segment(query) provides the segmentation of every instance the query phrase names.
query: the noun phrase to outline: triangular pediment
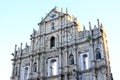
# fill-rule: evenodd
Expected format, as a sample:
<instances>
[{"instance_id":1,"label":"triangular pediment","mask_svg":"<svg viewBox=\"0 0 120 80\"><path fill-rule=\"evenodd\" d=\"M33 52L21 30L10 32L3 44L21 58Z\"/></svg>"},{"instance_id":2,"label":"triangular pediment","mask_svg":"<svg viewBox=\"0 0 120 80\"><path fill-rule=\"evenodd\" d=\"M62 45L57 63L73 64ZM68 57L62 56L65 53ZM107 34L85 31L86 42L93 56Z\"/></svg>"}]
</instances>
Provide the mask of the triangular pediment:
<instances>
[{"instance_id":1,"label":"triangular pediment","mask_svg":"<svg viewBox=\"0 0 120 80\"><path fill-rule=\"evenodd\" d=\"M46 17L43 18L41 22L42 24L42 22L46 22L56 18L59 17L60 13L63 14L65 14L60 12L59 12L56 7L52 9L46 16Z\"/></svg>"}]
</instances>

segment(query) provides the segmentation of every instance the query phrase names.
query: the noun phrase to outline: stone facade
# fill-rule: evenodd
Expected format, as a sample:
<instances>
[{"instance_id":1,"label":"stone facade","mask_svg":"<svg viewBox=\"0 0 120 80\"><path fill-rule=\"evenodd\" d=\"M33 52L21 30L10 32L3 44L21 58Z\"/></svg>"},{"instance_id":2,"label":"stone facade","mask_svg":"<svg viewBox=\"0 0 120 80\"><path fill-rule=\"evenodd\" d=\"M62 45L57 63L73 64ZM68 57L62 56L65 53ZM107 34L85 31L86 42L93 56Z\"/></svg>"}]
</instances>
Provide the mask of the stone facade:
<instances>
[{"instance_id":1,"label":"stone facade","mask_svg":"<svg viewBox=\"0 0 120 80\"><path fill-rule=\"evenodd\" d=\"M112 80L111 77L111 72L110 65L108 48L107 44L106 35L103 27L101 23L97 19L97 27L95 24L94 29L91 28L91 24L89 21L89 30L86 30L84 26L83 31L80 30L80 26L78 20L77 22L77 18L70 15L66 9L66 13L63 13L63 11L59 12L56 7L50 11L46 16L46 17L42 19L40 23L38 23L39 29L37 30L33 29L33 32L30 37L31 41L30 47L26 44L25 48L22 48L22 42L21 45L17 50L17 45L15 45L14 53L12 53L13 57L12 62L13 60L13 68L12 73L11 80Z\"/></svg>"}]
</instances>

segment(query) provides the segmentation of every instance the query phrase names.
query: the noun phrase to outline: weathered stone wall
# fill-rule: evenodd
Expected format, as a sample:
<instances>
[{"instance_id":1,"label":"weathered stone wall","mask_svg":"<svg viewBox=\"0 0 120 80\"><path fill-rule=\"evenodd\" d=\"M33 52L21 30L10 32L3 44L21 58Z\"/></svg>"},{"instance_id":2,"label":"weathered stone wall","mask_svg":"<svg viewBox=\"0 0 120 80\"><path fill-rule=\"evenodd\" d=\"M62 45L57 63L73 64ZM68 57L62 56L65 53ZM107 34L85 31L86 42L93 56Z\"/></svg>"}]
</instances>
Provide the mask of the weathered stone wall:
<instances>
[{"instance_id":1,"label":"weathered stone wall","mask_svg":"<svg viewBox=\"0 0 120 80\"><path fill-rule=\"evenodd\" d=\"M103 28L102 25L97 27L95 25L94 29L91 29L91 25L89 22L89 30L86 30L84 26L83 31L78 31L78 27L80 27L76 19L68 14L55 11L54 10L51 10L49 14L43 19L41 21L38 25L39 25L39 29L38 31L33 29L33 32L31 36L31 43L29 47L26 43L26 45L24 49L23 50L22 46L17 50L15 46L15 49L13 63L13 71L14 73L12 75L11 80L25 80L32 79L36 80L37 78L41 80L69 80L75 80L79 79L86 80L109 80L106 78L110 78L106 75L110 75L110 68L109 61L108 48L107 43L105 37L106 37L104 32L102 28ZM53 60L51 59L56 59L58 64L57 65L58 71L57 75L51 75L52 69L50 65L50 60ZM99 49L101 54L101 58L98 60L96 60L96 49ZM55 37L55 44L52 48L51 46L51 37ZM29 67L27 74L27 78L22 77L25 75L25 67ZM70 60L70 56L73 55L72 59L73 59L74 64L73 62L71 66ZM35 73L33 70L34 66L35 63L36 65L36 69ZM19 68L17 69L18 75L15 75L16 69L17 66ZM54 22L54 29L52 29L53 24ZM86 58L84 60L84 57L88 57ZM89 61L86 63L84 62ZM52 16L54 15L55 17ZM88 56L83 56L86 55Z\"/></svg>"}]
</instances>

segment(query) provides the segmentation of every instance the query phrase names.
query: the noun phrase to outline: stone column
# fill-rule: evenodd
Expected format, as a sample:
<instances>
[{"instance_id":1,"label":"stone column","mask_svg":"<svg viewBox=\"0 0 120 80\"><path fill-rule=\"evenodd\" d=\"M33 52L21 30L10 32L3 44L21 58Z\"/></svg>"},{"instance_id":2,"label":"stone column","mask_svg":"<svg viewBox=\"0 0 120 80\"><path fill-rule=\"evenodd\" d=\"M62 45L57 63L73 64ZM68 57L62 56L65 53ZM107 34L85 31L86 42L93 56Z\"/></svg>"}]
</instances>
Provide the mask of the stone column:
<instances>
[{"instance_id":1,"label":"stone column","mask_svg":"<svg viewBox=\"0 0 120 80\"><path fill-rule=\"evenodd\" d=\"M12 70L12 74L11 79L13 80L15 75L14 74L15 67L16 57L16 53L17 49L16 51L17 45L15 45L14 52L13 54L12 52L13 56L13 61L12 66L13 64Z\"/></svg>"},{"instance_id":2,"label":"stone column","mask_svg":"<svg viewBox=\"0 0 120 80\"><path fill-rule=\"evenodd\" d=\"M12 71L11 80L15 79L14 78L14 73L15 67L15 63L13 61L12 66L13 64Z\"/></svg>"},{"instance_id":3,"label":"stone column","mask_svg":"<svg viewBox=\"0 0 120 80\"><path fill-rule=\"evenodd\" d=\"M58 70L59 68L58 72L59 76L59 80L61 80L62 68L62 66L61 63L62 65L61 61L62 57L61 59L61 48L59 51L58 64Z\"/></svg>"},{"instance_id":4,"label":"stone column","mask_svg":"<svg viewBox=\"0 0 120 80\"><path fill-rule=\"evenodd\" d=\"M38 53L37 55L37 76L39 79L40 75L40 57Z\"/></svg>"},{"instance_id":5,"label":"stone column","mask_svg":"<svg viewBox=\"0 0 120 80\"><path fill-rule=\"evenodd\" d=\"M43 72L44 74L44 66L45 68L44 63L44 59L43 61L44 57L43 53L41 53L42 55L40 57L41 61L40 59L41 62L40 63L41 67L40 65L40 74L41 72L40 76L43 77L44 76Z\"/></svg>"},{"instance_id":6,"label":"stone column","mask_svg":"<svg viewBox=\"0 0 120 80\"><path fill-rule=\"evenodd\" d=\"M89 44L90 48L88 49L91 51L89 51L91 55L90 54L91 64L90 68L93 68L91 70L93 73L93 80L97 80L97 76L96 69L97 65L96 64L95 54L96 54L94 50L94 42L91 40L89 40Z\"/></svg>"},{"instance_id":7,"label":"stone column","mask_svg":"<svg viewBox=\"0 0 120 80\"><path fill-rule=\"evenodd\" d=\"M66 46L65 48L64 54L65 58L65 61L63 63L65 64L64 68L65 76L65 80L68 80L68 51Z\"/></svg>"},{"instance_id":8,"label":"stone column","mask_svg":"<svg viewBox=\"0 0 120 80\"><path fill-rule=\"evenodd\" d=\"M30 80L32 77L32 64L33 66L32 59L34 57L30 56L30 71L29 76L30 74Z\"/></svg>"},{"instance_id":9,"label":"stone column","mask_svg":"<svg viewBox=\"0 0 120 80\"><path fill-rule=\"evenodd\" d=\"M77 47L78 46L74 45L73 50L74 60L74 64L77 68L78 66L78 58L77 51Z\"/></svg>"},{"instance_id":10,"label":"stone column","mask_svg":"<svg viewBox=\"0 0 120 80\"><path fill-rule=\"evenodd\" d=\"M21 69L21 62L19 58L18 63L18 80L20 80L20 75L21 71L20 73Z\"/></svg>"},{"instance_id":11,"label":"stone column","mask_svg":"<svg viewBox=\"0 0 120 80\"><path fill-rule=\"evenodd\" d=\"M94 46L93 46L94 44L91 39L89 42L89 46L88 44L89 48L89 53L91 54L90 57L91 61L91 65L90 68L94 68L95 66L95 57Z\"/></svg>"},{"instance_id":12,"label":"stone column","mask_svg":"<svg viewBox=\"0 0 120 80\"><path fill-rule=\"evenodd\" d=\"M100 41L100 49L102 61L101 60L101 65L106 65L105 62L106 64L105 60L105 57L106 53L105 55L104 43L101 38Z\"/></svg>"}]
</instances>

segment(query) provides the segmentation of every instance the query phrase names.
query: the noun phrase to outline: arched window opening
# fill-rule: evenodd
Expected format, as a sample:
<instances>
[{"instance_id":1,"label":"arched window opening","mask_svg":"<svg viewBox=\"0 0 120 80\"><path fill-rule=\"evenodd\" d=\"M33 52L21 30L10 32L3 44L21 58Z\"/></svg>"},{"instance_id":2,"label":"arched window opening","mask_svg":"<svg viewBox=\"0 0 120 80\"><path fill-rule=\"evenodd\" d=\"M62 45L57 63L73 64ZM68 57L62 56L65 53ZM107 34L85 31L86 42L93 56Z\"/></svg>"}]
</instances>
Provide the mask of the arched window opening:
<instances>
[{"instance_id":1,"label":"arched window opening","mask_svg":"<svg viewBox=\"0 0 120 80\"><path fill-rule=\"evenodd\" d=\"M24 73L25 77L24 76L25 80L27 80L28 74L28 67L25 67L25 75Z\"/></svg>"},{"instance_id":2,"label":"arched window opening","mask_svg":"<svg viewBox=\"0 0 120 80\"><path fill-rule=\"evenodd\" d=\"M57 75L57 63L56 59L52 59L50 63L50 75Z\"/></svg>"},{"instance_id":3,"label":"arched window opening","mask_svg":"<svg viewBox=\"0 0 120 80\"><path fill-rule=\"evenodd\" d=\"M15 75L18 76L18 67L16 67L15 70Z\"/></svg>"},{"instance_id":4,"label":"arched window opening","mask_svg":"<svg viewBox=\"0 0 120 80\"><path fill-rule=\"evenodd\" d=\"M63 74L61 74L61 80L65 80L65 75Z\"/></svg>"},{"instance_id":5,"label":"arched window opening","mask_svg":"<svg viewBox=\"0 0 120 80\"><path fill-rule=\"evenodd\" d=\"M55 30L54 23L54 21L51 25L51 27L52 25L51 30Z\"/></svg>"},{"instance_id":6,"label":"arched window opening","mask_svg":"<svg viewBox=\"0 0 120 80\"><path fill-rule=\"evenodd\" d=\"M51 48L55 46L55 37L51 37L50 44L50 48Z\"/></svg>"},{"instance_id":7,"label":"arched window opening","mask_svg":"<svg viewBox=\"0 0 120 80\"><path fill-rule=\"evenodd\" d=\"M101 59L101 55L100 50L98 47L96 50L96 59Z\"/></svg>"},{"instance_id":8,"label":"arched window opening","mask_svg":"<svg viewBox=\"0 0 120 80\"><path fill-rule=\"evenodd\" d=\"M88 58L87 54L84 54L83 57L83 65L84 69L88 69Z\"/></svg>"},{"instance_id":9,"label":"arched window opening","mask_svg":"<svg viewBox=\"0 0 120 80\"><path fill-rule=\"evenodd\" d=\"M69 57L69 61L70 65L74 65L74 57L72 53Z\"/></svg>"},{"instance_id":10,"label":"arched window opening","mask_svg":"<svg viewBox=\"0 0 120 80\"><path fill-rule=\"evenodd\" d=\"M36 61L33 65L33 72L37 72L37 64Z\"/></svg>"}]
</instances>

